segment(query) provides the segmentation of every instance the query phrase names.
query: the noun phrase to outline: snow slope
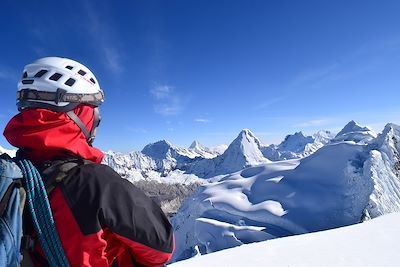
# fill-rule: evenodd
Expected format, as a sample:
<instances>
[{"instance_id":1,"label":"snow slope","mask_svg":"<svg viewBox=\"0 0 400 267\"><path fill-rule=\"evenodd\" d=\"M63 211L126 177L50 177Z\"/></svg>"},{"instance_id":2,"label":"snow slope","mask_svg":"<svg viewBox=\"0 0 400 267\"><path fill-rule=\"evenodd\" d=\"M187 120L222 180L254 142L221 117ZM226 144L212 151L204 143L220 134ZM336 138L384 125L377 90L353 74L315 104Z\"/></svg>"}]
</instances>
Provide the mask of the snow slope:
<instances>
[{"instance_id":1,"label":"snow slope","mask_svg":"<svg viewBox=\"0 0 400 267\"><path fill-rule=\"evenodd\" d=\"M365 146L352 143L344 142L323 147L309 157L298 160L283 161L270 163L246 169L226 176L219 181L202 187L197 193L185 203L177 215L172 219L176 232L176 249L175 260L185 259L194 255L196 246L204 254L248 243L291 235L323 230L352 224L360 222L363 216L363 212L369 200L373 187L372 181L363 177L363 166L360 158L365 157Z\"/></svg>"},{"instance_id":2,"label":"snow slope","mask_svg":"<svg viewBox=\"0 0 400 267\"><path fill-rule=\"evenodd\" d=\"M366 211L366 219L371 217L373 218L391 212L400 211L400 127L394 124L387 124L381 134L370 145L371 150L369 153L369 157L365 163L364 167L365 175L370 176L373 182L373 190Z\"/></svg>"},{"instance_id":3,"label":"snow slope","mask_svg":"<svg viewBox=\"0 0 400 267\"><path fill-rule=\"evenodd\" d=\"M192 257L198 250L202 255L244 244L281 237L330 229L358 223L385 214L400 211L400 126L388 124L380 135L374 139L370 134L364 135L359 133L369 131L350 123L341 134L351 141L336 141L324 146L311 155L301 159L273 162L260 165L220 177L216 182L204 186L191 198L187 200L172 221L176 231L177 249L174 257L176 261Z\"/></svg>"},{"instance_id":4,"label":"snow slope","mask_svg":"<svg viewBox=\"0 0 400 267\"><path fill-rule=\"evenodd\" d=\"M218 267L222 266L239 267L247 266L256 267L272 266L277 267L319 267L323 266L346 267L350 266L355 267L376 267L380 266L391 267L395 267L400 266L400 229L399 225L400 219L400 213L395 213L383 216L361 224L320 232L277 239L245 245L175 263L167 266L174 267Z\"/></svg>"}]
</instances>

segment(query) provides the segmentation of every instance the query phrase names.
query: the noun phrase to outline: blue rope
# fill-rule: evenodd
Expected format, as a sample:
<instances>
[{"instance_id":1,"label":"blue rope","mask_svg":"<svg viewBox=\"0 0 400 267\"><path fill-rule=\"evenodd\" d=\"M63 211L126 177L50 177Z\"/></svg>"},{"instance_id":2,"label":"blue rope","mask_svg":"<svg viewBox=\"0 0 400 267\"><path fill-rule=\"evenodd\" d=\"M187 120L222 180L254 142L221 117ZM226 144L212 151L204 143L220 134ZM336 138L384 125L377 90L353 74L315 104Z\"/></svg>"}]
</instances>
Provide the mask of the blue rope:
<instances>
[{"instance_id":1,"label":"blue rope","mask_svg":"<svg viewBox=\"0 0 400 267\"><path fill-rule=\"evenodd\" d=\"M36 199L40 200L40 207L39 209L42 215L43 219L42 221L45 228L43 233L47 233L46 237L48 237L51 242L50 247L53 253L57 255L57 258L60 263L64 263L63 255L65 259L65 257L62 248L61 243L58 236L51 210L48 200L46 191L43 182L39 173L35 167L29 162L29 168L33 171L33 175L37 182L35 188L38 190L40 197L36 198ZM63 265L57 265L60 266L65 266ZM38 187L39 184L39 189Z\"/></svg>"},{"instance_id":2,"label":"blue rope","mask_svg":"<svg viewBox=\"0 0 400 267\"><path fill-rule=\"evenodd\" d=\"M30 161L26 160L18 160L17 162L23 173L25 180L27 195L29 209L31 214L35 230L38 236L42 248L51 266L69 267L69 264L67 260L58 235L55 225L46 191L40 174Z\"/></svg>"}]
</instances>

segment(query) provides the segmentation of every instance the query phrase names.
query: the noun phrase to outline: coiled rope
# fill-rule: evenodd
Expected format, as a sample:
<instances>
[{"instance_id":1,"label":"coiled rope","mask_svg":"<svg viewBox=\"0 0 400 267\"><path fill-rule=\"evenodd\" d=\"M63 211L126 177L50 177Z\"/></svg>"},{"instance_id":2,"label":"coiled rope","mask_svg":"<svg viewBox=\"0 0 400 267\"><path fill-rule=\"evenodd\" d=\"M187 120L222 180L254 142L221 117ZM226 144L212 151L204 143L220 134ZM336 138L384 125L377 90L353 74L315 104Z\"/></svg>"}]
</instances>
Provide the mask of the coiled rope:
<instances>
[{"instance_id":1,"label":"coiled rope","mask_svg":"<svg viewBox=\"0 0 400 267\"><path fill-rule=\"evenodd\" d=\"M38 236L40 244L51 267L70 267L63 249L56 229L45 187L40 174L30 161L24 159L22 160L16 160L23 174L25 181L25 188L27 192L27 196L28 204L35 230Z\"/></svg>"}]
</instances>

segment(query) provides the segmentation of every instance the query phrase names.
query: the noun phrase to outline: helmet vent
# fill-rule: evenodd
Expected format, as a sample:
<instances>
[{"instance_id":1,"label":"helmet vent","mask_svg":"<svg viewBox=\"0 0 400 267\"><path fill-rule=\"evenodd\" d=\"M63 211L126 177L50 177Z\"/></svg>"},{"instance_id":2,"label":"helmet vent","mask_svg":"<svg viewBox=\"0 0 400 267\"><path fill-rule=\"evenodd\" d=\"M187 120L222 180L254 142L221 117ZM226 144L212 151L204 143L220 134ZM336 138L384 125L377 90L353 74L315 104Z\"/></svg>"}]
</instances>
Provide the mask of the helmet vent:
<instances>
[{"instance_id":1,"label":"helmet vent","mask_svg":"<svg viewBox=\"0 0 400 267\"><path fill-rule=\"evenodd\" d=\"M72 70L73 68L74 67L67 65L69 66L64 67L67 69Z\"/></svg>"},{"instance_id":2,"label":"helmet vent","mask_svg":"<svg viewBox=\"0 0 400 267\"><path fill-rule=\"evenodd\" d=\"M96 84L95 80L92 78L90 78L90 81L94 84Z\"/></svg>"},{"instance_id":3,"label":"helmet vent","mask_svg":"<svg viewBox=\"0 0 400 267\"><path fill-rule=\"evenodd\" d=\"M69 78L65 83L65 85L70 86L70 87L73 86L76 81L75 79Z\"/></svg>"},{"instance_id":4,"label":"helmet vent","mask_svg":"<svg viewBox=\"0 0 400 267\"><path fill-rule=\"evenodd\" d=\"M41 70L34 75L35 78L39 78L43 76L43 75L49 71L46 70Z\"/></svg>"},{"instance_id":5,"label":"helmet vent","mask_svg":"<svg viewBox=\"0 0 400 267\"><path fill-rule=\"evenodd\" d=\"M27 78L28 77L27 72L24 72L23 74L23 78Z\"/></svg>"},{"instance_id":6,"label":"helmet vent","mask_svg":"<svg viewBox=\"0 0 400 267\"><path fill-rule=\"evenodd\" d=\"M58 73L54 73L49 79L54 81L58 81L62 76L62 74Z\"/></svg>"},{"instance_id":7,"label":"helmet vent","mask_svg":"<svg viewBox=\"0 0 400 267\"><path fill-rule=\"evenodd\" d=\"M79 70L78 73L79 74L83 76L87 73L86 72L82 70Z\"/></svg>"},{"instance_id":8,"label":"helmet vent","mask_svg":"<svg viewBox=\"0 0 400 267\"><path fill-rule=\"evenodd\" d=\"M28 79L30 80L22 80L22 84L33 84L34 80Z\"/></svg>"}]
</instances>

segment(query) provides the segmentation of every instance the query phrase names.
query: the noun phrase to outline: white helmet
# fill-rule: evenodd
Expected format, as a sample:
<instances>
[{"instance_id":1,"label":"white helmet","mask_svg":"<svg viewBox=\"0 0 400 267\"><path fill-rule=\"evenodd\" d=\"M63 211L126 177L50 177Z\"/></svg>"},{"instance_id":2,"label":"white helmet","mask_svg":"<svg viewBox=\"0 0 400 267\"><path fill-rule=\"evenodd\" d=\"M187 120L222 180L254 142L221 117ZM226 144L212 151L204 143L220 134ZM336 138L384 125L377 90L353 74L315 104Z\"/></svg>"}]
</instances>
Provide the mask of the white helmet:
<instances>
[{"instance_id":1,"label":"white helmet","mask_svg":"<svg viewBox=\"0 0 400 267\"><path fill-rule=\"evenodd\" d=\"M18 84L17 101L18 110L22 110L28 108L44 108L59 112L65 112L73 109L80 104L88 104L96 107L101 105L104 100L104 93L100 88L97 80L91 71L83 65L71 59L56 57L45 57L25 66L22 78Z\"/></svg>"},{"instance_id":2,"label":"white helmet","mask_svg":"<svg viewBox=\"0 0 400 267\"><path fill-rule=\"evenodd\" d=\"M104 102L104 93L100 88L97 80L91 71L83 65L71 59L56 57L45 57L25 66L22 78L18 84L17 101L18 110L20 111L31 108L42 108L51 110L57 112L65 112L75 123L86 137L87 142L91 145L95 137L95 130L100 122L100 117L98 107ZM72 110L80 104L90 105L94 107L94 119L92 127L89 131L79 118Z\"/></svg>"}]
</instances>

